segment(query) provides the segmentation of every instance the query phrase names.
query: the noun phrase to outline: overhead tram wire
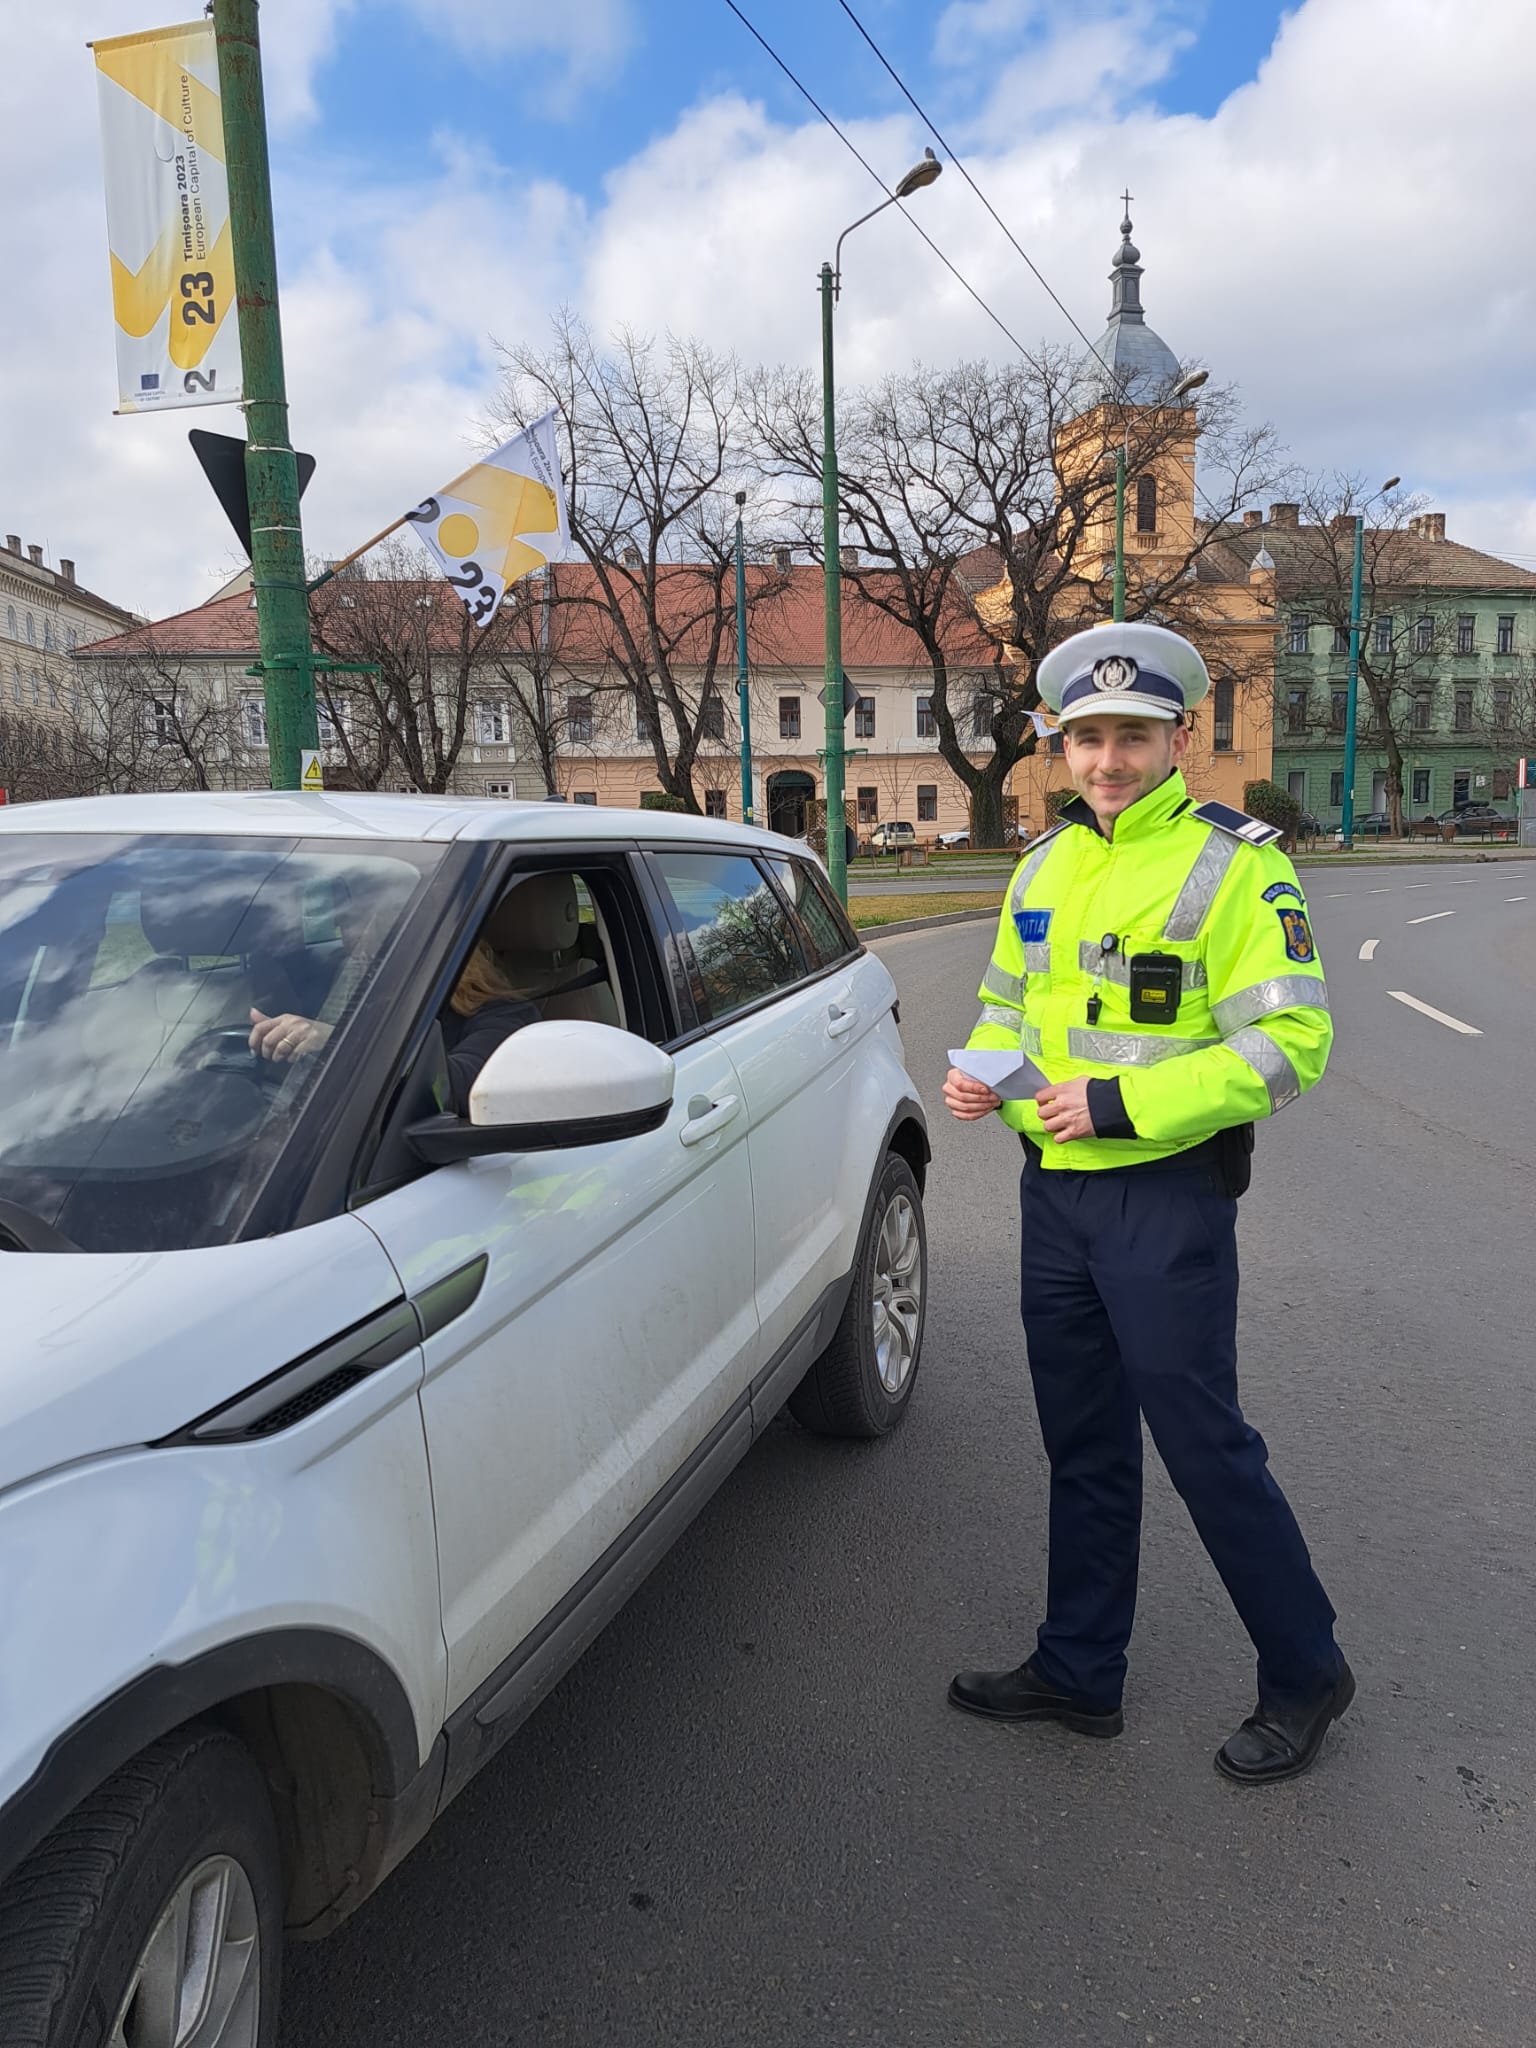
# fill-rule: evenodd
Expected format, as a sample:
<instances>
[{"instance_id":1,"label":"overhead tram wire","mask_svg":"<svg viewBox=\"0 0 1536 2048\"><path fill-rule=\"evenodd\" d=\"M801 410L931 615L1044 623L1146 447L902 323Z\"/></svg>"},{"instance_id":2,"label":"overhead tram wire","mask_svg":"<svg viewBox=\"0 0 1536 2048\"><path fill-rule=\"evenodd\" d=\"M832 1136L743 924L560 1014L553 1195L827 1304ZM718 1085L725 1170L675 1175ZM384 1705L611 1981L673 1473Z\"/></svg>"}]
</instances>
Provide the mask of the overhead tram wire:
<instances>
[{"instance_id":1,"label":"overhead tram wire","mask_svg":"<svg viewBox=\"0 0 1536 2048\"><path fill-rule=\"evenodd\" d=\"M734 0L724 0L727 6L801 95L850 152L890 200L894 196L879 174L739 7ZM897 208L925 243L1021 356L1028 353L1024 345L920 224L898 199Z\"/></svg>"},{"instance_id":2,"label":"overhead tram wire","mask_svg":"<svg viewBox=\"0 0 1536 2048\"><path fill-rule=\"evenodd\" d=\"M983 192L957 153L947 141L896 71L847 0L838 0L841 7L905 98L1004 234L1010 243L1092 355L1097 355L1097 346L1084 332L1067 307Z\"/></svg>"}]
</instances>

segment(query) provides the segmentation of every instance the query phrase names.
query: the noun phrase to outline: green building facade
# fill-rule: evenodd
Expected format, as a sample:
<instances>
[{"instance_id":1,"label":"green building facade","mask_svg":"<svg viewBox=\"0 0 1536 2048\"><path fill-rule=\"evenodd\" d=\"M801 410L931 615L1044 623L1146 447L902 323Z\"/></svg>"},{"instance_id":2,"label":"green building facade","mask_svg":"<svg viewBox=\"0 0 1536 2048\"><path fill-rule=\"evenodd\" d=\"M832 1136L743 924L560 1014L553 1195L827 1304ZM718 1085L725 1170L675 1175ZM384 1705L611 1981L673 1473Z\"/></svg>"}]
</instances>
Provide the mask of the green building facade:
<instances>
[{"instance_id":1,"label":"green building facade","mask_svg":"<svg viewBox=\"0 0 1536 2048\"><path fill-rule=\"evenodd\" d=\"M1425 515L1397 532L1366 531L1355 790L1357 829L1388 812L1388 756L1365 670L1374 676L1402 755L1403 826L1482 801L1514 817L1518 760L1536 749L1536 574L1444 538L1444 515ZM1352 520L1307 524L1295 505L1271 507L1267 521L1250 520L1235 540L1245 550L1263 545L1277 573L1272 777L1328 832L1342 821Z\"/></svg>"}]
</instances>

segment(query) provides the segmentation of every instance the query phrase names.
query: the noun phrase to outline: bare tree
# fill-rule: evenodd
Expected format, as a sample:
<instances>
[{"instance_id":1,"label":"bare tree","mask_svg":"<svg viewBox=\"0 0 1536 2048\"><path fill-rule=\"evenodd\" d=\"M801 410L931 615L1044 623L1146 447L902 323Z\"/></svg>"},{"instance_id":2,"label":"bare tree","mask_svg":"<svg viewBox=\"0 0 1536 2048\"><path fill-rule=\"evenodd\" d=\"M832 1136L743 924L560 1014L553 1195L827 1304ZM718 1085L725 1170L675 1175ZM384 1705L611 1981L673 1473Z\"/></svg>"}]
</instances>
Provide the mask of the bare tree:
<instances>
[{"instance_id":1,"label":"bare tree","mask_svg":"<svg viewBox=\"0 0 1536 2048\"><path fill-rule=\"evenodd\" d=\"M134 634L129 649L117 655L94 655L86 648L75 657L81 700L69 741L71 772L82 786L101 794L145 790L178 791L226 788L239 783L239 712L209 668L160 643L152 626Z\"/></svg>"},{"instance_id":2,"label":"bare tree","mask_svg":"<svg viewBox=\"0 0 1536 2048\"><path fill-rule=\"evenodd\" d=\"M560 571L555 584L565 605L567 665L581 648L581 675L591 693L621 693L633 708L637 730L650 746L660 787L697 813L700 752L728 721L735 638L733 473L748 461L748 444L737 365L694 342L669 338L663 343L622 331L605 351L573 315L563 314L549 350L503 350L507 373L489 425L499 440L553 403L560 410L571 490L570 529L589 566ZM755 610L772 605L784 581L757 576L750 601Z\"/></svg>"},{"instance_id":3,"label":"bare tree","mask_svg":"<svg viewBox=\"0 0 1536 2048\"><path fill-rule=\"evenodd\" d=\"M1004 793L1015 764L1036 750L1037 668L1046 651L1071 632L1110 612L1115 451L1123 446L1132 487L1173 471L1190 444L1194 421L1183 404L1125 406L1093 402L1072 357L1045 349L1003 366L982 362L914 371L845 397L839 420L839 497L843 533L855 550L843 575L864 599L913 632L927 658L940 755L970 794L975 843L1001 843ZM1200 427L1203 461L1194 519L1164 522L1154 555L1132 557L1127 580L1126 616L1156 618L1217 647L1223 622L1200 588L1199 568L1234 514L1283 474L1273 431L1241 423L1234 394L1217 388L1201 400ZM799 499L799 541L817 554L821 544L815 505L822 469L821 398L810 374L778 372L753 380L754 420L770 466ZM1224 663L1237 668L1244 659L1234 638Z\"/></svg>"}]
</instances>

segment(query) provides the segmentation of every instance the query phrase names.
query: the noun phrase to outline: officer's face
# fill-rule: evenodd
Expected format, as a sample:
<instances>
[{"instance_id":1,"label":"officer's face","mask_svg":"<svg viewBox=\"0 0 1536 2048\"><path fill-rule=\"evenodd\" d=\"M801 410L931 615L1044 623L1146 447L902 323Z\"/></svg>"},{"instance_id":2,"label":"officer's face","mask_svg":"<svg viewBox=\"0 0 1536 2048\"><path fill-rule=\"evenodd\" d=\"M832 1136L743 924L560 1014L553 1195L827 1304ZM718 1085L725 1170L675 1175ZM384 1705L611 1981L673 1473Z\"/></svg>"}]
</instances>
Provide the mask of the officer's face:
<instances>
[{"instance_id":1,"label":"officer's face","mask_svg":"<svg viewBox=\"0 0 1536 2048\"><path fill-rule=\"evenodd\" d=\"M1064 728L1065 755L1074 785L1103 823L1113 819L1166 780L1187 752L1190 737L1186 728L1169 720L1109 715L1069 721Z\"/></svg>"}]
</instances>

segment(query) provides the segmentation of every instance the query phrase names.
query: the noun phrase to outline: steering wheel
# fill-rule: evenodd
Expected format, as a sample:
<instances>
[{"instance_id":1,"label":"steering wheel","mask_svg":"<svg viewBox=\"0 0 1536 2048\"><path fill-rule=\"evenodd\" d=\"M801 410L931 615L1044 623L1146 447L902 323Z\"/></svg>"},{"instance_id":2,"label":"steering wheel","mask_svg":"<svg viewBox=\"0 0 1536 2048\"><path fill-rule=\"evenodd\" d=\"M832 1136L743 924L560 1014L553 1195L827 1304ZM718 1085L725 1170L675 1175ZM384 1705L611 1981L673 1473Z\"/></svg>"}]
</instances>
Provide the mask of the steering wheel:
<instances>
[{"instance_id":1,"label":"steering wheel","mask_svg":"<svg viewBox=\"0 0 1536 2048\"><path fill-rule=\"evenodd\" d=\"M287 1072L281 1064L264 1060L251 1048L249 1026L214 1027L197 1035L185 1048L177 1064L203 1071L233 1071L248 1077L256 1076L281 1081Z\"/></svg>"}]
</instances>

